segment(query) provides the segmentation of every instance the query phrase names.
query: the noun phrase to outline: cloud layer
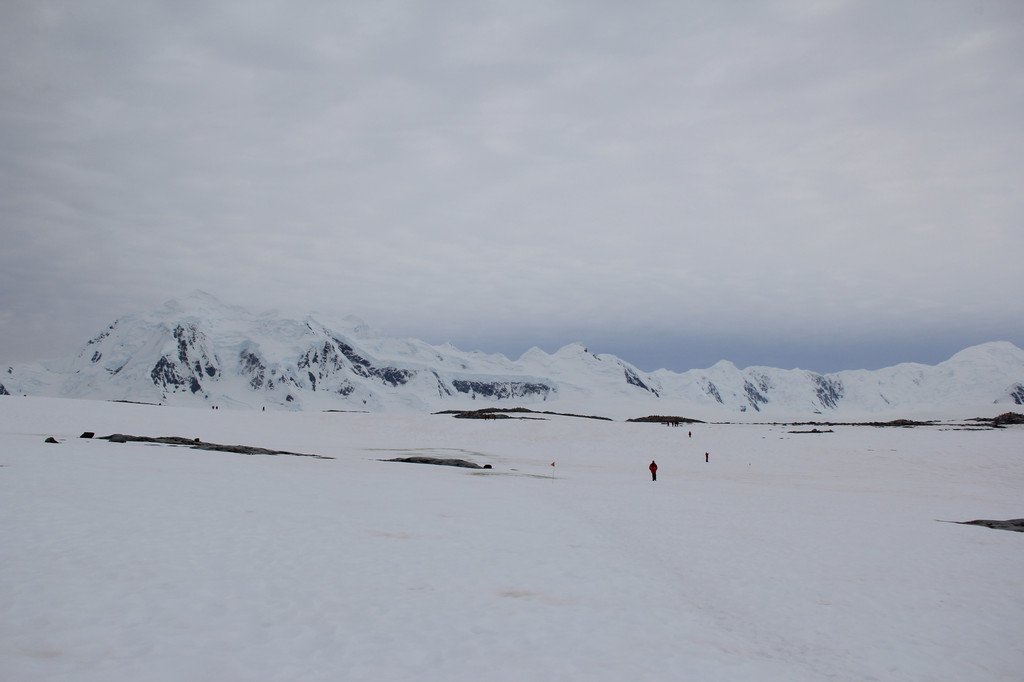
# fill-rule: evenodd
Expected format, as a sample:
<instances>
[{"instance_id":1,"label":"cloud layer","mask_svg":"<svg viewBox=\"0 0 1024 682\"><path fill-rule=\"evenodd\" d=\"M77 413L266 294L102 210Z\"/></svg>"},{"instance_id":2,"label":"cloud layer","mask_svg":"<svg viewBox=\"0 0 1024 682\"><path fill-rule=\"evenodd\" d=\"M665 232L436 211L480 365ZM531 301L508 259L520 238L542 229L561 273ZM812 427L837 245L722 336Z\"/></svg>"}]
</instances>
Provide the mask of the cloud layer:
<instances>
[{"instance_id":1,"label":"cloud layer","mask_svg":"<svg viewBox=\"0 0 1024 682\"><path fill-rule=\"evenodd\" d=\"M533 344L551 348L578 339L649 369L705 366L719 359L829 370L907 360L938 361L968 343L999 339L1024 343L1024 304L1019 292L1024 141L1024 11L1015 3L823 3L640 3L527 2L523 3L135 3L8 3L0 12L0 219L6 244L0 255L0 358L18 360L69 352L117 315L153 306L196 287L252 309L359 315L387 333L517 355Z\"/></svg>"}]
</instances>

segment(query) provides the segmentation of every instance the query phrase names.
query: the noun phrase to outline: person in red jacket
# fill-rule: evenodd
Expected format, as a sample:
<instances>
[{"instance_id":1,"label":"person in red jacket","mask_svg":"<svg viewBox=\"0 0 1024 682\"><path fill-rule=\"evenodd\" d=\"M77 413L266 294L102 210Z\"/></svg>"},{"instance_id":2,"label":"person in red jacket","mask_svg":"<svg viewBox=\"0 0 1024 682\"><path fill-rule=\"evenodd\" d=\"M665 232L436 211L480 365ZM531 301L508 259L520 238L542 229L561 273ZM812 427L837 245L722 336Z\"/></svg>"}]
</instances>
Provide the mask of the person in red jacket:
<instances>
[{"instance_id":1,"label":"person in red jacket","mask_svg":"<svg viewBox=\"0 0 1024 682\"><path fill-rule=\"evenodd\" d=\"M650 471L652 476L652 481L656 481L656 475L658 467L655 461L652 461L649 466Z\"/></svg>"}]
</instances>

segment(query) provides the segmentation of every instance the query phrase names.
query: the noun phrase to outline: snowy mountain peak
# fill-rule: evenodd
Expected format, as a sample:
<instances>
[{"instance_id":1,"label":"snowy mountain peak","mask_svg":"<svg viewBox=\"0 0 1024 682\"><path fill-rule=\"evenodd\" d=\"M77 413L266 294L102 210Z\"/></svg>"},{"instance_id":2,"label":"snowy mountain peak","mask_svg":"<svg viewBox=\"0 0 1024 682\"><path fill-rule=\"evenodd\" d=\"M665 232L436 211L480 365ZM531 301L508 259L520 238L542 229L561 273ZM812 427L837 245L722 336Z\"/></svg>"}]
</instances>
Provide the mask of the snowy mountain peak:
<instances>
[{"instance_id":1,"label":"snowy mountain peak","mask_svg":"<svg viewBox=\"0 0 1024 682\"><path fill-rule=\"evenodd\" d=\"M563 359L568 359L572 358L579 359L595 358L589 351L586 345L581 342L575 342L566 345L557 350L552 357Z\"/></svg>"},{"instance_id":2,"label":"snowy mountain peak","mask_svg":"<svg viewBox=\"0 0 1024 682\"><path fill-rule=\"evenodd\" d=\"M186 315L209 318L223 317L227 311L246 313L243 308L226 305L214 296L204 291L197 289L180 298L167 301L160 312L167 316Z\"/></svg>"},{"instance_id":3,"label":"snowy mountain peak","mask_svg":"<svg viewBox=\"0 0 1024 682\"><path fill-rule=\"evenodd\" d=\"M733 362L723 359L714 364L708 371L713 373L724 374L730 374L740 372Z\"/></svg>"},{"instance_id":4,"label":"snowy mountain peak","mask_svg":"<svg viewBox=\"0 0 1024 682\"><path fill-rule=\"evenodd\" d=\"M534 346L514 362L502 355L463 351L449 343L436 347L418 340L386 338L354 316L333 323L311 315L299 321L268 314L256 316L237 306L226 306L209 294L198 290L151 313L121 317L95 336L72 358L10 367L0 378L0 393L246 407L425 411L520 405L621 417L649 414L678 414L710 419L747 412L785 415L918 413L936 409L1002 409L993 405L1024 404L1024 352L1009 342L996 342L965 349L937 366L906 364L874 371L861 370L822 375L806 371L756 367L741 370L726 359L705 370L644 372L611 354L594 355L583 343L571 343L550 354Z\"/></svg>"},{"instance_id":5,"label":"snowy mountain peak","mask_svg":"<svg viewBox=\"0 0 1024 682\"><path fill-rule=\"evenodd\" d=\"M519 362L536 361L541 361L549 359L551 356L537 346L533 346L521 355Z\"/></svg>"},{"instance_id":6,"label":"snowy mountain peak","mask_svg":"<svg viewBox=\"0 0 1024 682\"><path fill-rule=\"evenodd\" d=\"M1024 363L1024 351L1013 344L1005 341L994 341L970 347L955 354L943 364L966 363L970 364L979 363L1009 364L1016 363Z\"/></svg>"}]
</instances>

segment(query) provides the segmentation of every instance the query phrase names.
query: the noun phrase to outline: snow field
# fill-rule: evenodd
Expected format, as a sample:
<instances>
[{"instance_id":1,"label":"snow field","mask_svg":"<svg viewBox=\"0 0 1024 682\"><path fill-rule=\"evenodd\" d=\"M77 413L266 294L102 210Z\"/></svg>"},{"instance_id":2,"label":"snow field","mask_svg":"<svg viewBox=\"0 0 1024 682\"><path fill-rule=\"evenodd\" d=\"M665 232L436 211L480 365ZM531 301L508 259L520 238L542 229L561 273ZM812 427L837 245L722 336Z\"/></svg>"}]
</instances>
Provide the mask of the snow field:
<instances>
[{"instance_id":1,"label":"snow field","mask_svg":"<svg viewBox=\"0 0 1024 682\"><path fill-rule=\"evenodd\" d=\"M0 398L0 678L12 680L737 680L1016 680L1024 666L1024 647L1018 637L1024 611L1024 535L935 521L1022 517L1024 430L969 431L835 427L835 434L790 434L785 427L760 425L665 426L573 419L475 421L439 416L218 411L54 399ZM255 456L76 438L85 431L156 436L173 435L327 455L335 460L282 456ZM493 464L491 472L377 461L412 454L435 454ZM659 481L652 483L646 467L652 458L659 463Z\"/></svg>"}]
</instances>

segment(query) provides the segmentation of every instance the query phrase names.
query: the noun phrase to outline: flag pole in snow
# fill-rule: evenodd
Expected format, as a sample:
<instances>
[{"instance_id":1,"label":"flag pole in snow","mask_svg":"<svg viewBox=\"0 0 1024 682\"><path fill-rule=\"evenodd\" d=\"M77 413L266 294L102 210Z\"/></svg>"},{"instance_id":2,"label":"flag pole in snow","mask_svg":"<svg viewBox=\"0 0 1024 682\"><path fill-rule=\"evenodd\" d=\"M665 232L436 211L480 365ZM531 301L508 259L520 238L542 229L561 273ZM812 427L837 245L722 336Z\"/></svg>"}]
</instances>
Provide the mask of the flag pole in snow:
<instances>
[{"instance_id":1,"label":"flag pole in snow","mask_svg":"<svg viewBox=\"0 0 1024 682\"><path fill-rule=\"evenodd\" d=\"M551 465L552 469L551 472L551 476L552 484L554 481L554 470L555 472L554 466L555 468L555 462L552 462Z\"/></svg>"}]
</instances>

